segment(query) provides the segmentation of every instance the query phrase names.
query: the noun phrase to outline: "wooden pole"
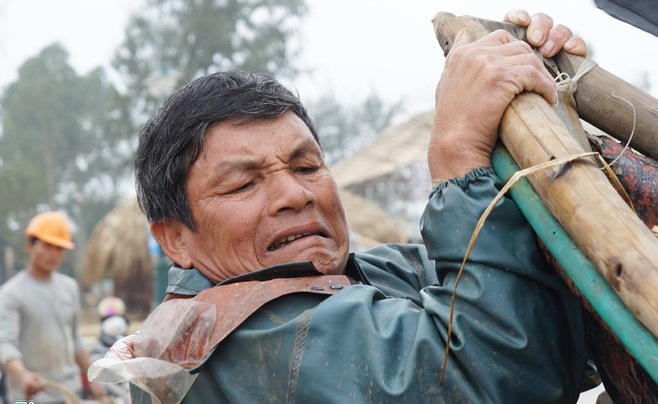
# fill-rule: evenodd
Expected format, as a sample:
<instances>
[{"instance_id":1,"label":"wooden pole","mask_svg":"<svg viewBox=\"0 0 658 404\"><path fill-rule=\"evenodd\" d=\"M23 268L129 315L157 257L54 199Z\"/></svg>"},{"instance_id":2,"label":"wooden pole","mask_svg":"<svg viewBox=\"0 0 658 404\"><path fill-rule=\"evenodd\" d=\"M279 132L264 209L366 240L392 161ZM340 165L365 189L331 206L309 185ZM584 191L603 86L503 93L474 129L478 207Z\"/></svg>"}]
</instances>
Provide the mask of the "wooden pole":
<instances>
[{"instance_id":1,"label":"wooden pole","mask_svg":"<svg viewBox=\"0 0 658 404\"><path fill-rule=\"evenodd\" d=\"M637 216L618 193L593 159L587 158L530 175L528 179L550 212L561 224L633 314L654 336L658 336L658 248L658 240ZM500 138L521 169L533 166L558 158L581 154L585 152L582 146L571 134L554 109L539 95L527 92L518 95L504 113L500 126ZM447 53L460 29L468 29L472 37L478 38L491 31L474 18L467 16L457 17L448 13L438 13L433 21L437 38ZM570 108L564 103L560 103L558 108Z\"/></svg>"},{"instance_id":2,"label":"wooden pole","mask_svg":"<svg viewBox=\"0 0 658 404\"><path fill-rule=\"evenodd\" d=\"M576 101L578 114L581 118L621 141L626 143L633 132L630 147L658 161L658 100L642 90L626 82L602 68L597 66L578 80L574 96ZM560 52L554 59L560 70L574 77L585 58ZM634 121L636 126L633 133Z\"/></svg>"},{"instance_id":3,"label":"wooden pole","mask_svg":"<svg viewBox=\"0 0 658 404\"><path fill-rule=\"evenodd\" d=\"M574 95L578 115L584 120L623 142L627 141L633 131L634 118L637 123L630 147L658 161L658 100L642 90L628 83L597 65L578 80ZM440 11L433 20L437 38L446 55L452 47L456 33L464 27L478 37L498 29L503 29L520 39L525 39L525 29L512 24L493 21L467 16L458 16ZM585 59L561 51L553 60L562 72L566 73L573 78Z\"/></svg>"}]
</instances>

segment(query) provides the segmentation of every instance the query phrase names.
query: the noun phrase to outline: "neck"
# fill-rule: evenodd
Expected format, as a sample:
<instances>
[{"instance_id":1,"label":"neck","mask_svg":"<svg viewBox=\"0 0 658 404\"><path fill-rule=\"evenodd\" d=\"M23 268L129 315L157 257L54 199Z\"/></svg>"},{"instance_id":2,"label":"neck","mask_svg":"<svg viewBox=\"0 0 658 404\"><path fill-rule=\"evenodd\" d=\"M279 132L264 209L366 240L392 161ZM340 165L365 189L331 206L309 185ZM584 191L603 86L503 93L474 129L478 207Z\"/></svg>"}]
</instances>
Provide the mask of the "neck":
<instances>
[{"instance_id":1,"label":"neck","mask_svg":"<svg viewBox=\"0 0 658 404\"><path fill-rule=\"evenodd\" d=\"M37 267L31 264L29 264L26 269L26 272L33 277L37 279L44 280L50 280L52 276L52 272L50 271L44 270Z\"/></svg>"}]
</instances>

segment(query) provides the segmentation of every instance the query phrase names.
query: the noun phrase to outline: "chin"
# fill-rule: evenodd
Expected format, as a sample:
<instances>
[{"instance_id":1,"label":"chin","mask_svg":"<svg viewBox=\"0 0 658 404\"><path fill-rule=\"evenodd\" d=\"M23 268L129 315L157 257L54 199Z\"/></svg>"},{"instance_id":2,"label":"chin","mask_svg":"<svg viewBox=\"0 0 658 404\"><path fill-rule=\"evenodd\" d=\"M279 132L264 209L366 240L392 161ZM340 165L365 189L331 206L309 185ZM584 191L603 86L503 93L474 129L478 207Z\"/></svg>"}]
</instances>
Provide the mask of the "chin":
<instances>
[{"instance_id":1,"label":"chin","mask_svg":"<svg viewBox=\"0 0 658 404\"><path fill-rule=\"evenodd\" d=\"M322 257L315 257L311 260L317 270L322 273L326 275L340 275L344 274L347 258L341 260L336 257L331 257L326 256Z\"/></svg>"}]
</instances>

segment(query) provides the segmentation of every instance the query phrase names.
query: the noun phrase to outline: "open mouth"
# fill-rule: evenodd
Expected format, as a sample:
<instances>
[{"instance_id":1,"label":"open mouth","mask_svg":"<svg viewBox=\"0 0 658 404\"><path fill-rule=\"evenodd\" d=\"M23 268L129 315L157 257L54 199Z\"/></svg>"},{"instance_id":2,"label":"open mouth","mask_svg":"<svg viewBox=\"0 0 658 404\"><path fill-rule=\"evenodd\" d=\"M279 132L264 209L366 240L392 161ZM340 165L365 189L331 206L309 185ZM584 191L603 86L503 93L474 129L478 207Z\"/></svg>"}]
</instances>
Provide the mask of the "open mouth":
<instances>
[{"instance_id":1,"label":"open mouth","mask_svg":"<svg viewBox=\"0 0 658 404\"><path fill-rule=\"evenodd\" d=\"M302 233L304 234L291 235L283 238L279 240L273 244L268 248L268 251L271 252L281 248L287 244L298 239L314 235L317 235L322 236L322 234L320 233Z\"/></svg>"}]
</instances>

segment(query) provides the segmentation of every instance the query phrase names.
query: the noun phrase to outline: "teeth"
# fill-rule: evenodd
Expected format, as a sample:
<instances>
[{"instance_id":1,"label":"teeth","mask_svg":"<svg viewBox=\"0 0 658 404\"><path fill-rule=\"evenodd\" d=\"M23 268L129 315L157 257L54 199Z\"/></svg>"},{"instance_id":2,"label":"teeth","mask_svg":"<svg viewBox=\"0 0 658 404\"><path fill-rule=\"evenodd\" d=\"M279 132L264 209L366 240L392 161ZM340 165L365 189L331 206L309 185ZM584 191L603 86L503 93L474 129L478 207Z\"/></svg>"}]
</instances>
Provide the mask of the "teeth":
<instances>
[{"instance_id":1,"label":"teeth","mask_svg":"<svg viewBox=\"0 0 658 404\"><path fill-rule=\"evenodd\" d=\"M268 248L268 251L273 251L294 240L314 234L315 233L303 233L305 234L294 235L288 236L283 238Z\"/></svg>"}]
</instances>

